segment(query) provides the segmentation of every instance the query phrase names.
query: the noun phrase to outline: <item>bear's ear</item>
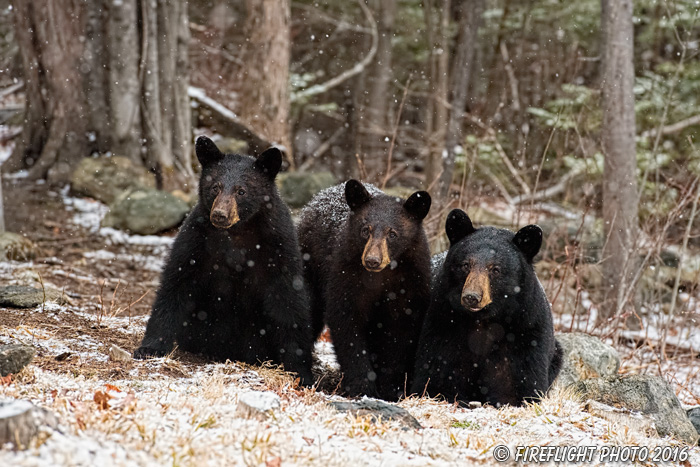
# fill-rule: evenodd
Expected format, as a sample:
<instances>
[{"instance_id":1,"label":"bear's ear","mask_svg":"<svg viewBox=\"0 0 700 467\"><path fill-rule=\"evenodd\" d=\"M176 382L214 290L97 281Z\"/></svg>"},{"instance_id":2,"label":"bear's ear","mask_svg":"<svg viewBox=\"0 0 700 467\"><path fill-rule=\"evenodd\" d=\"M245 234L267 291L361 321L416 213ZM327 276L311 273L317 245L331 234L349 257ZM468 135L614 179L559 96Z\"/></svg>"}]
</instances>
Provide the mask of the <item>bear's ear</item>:
<instances>
[{"instance_id":1,"label":"bear's ear","mask_svg":"<svg viewBox=\"0 0 700 467\"><path fill-rule=\"evenodd\" d=\"M414 193L405 201L404 206L408 213L418 220L424 219L427 215L431 206L431 198L428 192L424 191L418 191Z\"/></svg>"},{"instance_id":2,"label":"bear's ear","mask_svg":"<svg viewBox=\"0 0 700 467\"><path fill-rule=\"evenodd\" d=\"M468 215L462 209L453 209L448 215L446 222L446 233L450 242L450 246L452 246L468 235L472 234L476 230L473 226L472 222Z\"/></svg>"},{"instance_id":3,"label":"bear's ear","mask_svg":"<svg viewBox=\"0 0 700 467\"><path fill-rule=\"evenodd\" d=\"M532 261L539 251L542 243L543 235L541 228L537 225L528 225L519 230L514 237L513 242L525 256L529 263Z\"/></svg>"},{"instance_id":4,"label":"bear's ear","mask_svg":"<svg viewBox=\"0 0 700 467\"><path fill-rule=\"evenodd\" d=\"M277 147L270 147L258 156L254 164L255 168L263 173L273 181L281 168L282 160L282 152Z\"/></svg>"},{"instance_id":5,"label":"bear's ear","mask_svg":"<svg viewBox=\"0 0 700 467\"><path fill-rule=\"evenodd\" d=\"M345 185L345 195L346 201L351 210L355 210L367 203L372 197L360 181L349 179Z\"/></svg>"},{"instance_id":6,"label":"bear's ear","mask_svg":"<svg viewBox=\"0 0 700 467\"><path fill-rule=\"evenodd\" d=\"M195 143L195 151L198 159L203 167L221 159L224 155L218 148L212 140L205 136L199 136Z\"/></svg>"}]
</instances>

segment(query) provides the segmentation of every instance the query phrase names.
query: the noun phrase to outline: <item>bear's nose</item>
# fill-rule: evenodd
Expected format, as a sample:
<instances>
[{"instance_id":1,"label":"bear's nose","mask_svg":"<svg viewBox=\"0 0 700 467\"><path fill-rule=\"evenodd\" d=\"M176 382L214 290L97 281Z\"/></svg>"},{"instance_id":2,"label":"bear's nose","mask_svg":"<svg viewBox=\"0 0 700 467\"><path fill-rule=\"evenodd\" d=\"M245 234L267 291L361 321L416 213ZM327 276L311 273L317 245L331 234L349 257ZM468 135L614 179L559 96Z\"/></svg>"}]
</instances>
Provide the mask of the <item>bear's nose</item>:
<instances>
[{"instance_id":1,"label":"bear's nose","mask_svg":"<svg viewBox=\"0 0 700 467\"><path fill-rule=\"evenodd\" d=\"M466 292L462 294L461 301L463 305L467 308L473 309L477 308L481 300L481 296L479 294L472 292Z\"/></svg>"},{"instance_id":2,"label":"bear's nose","mask_svg":"<svg viewBox=\"0 0 700 467\"><path fill-rule=\"evenodd\" d=\"M377 269L381 266L381 262L380 258L372 256L370 256L365 258L365 265L370 269Z\"/></svg>"},{"instance_id":3,"label":"bear's nose","mask_svg":"<svg viewBox=\"0 0 700 467\"><path fill-rule=\"evenodd\" d=\"M227 225L228 221L227 216L225 212L218 210L216 210L211 213L210 219L214 225Z\"/></svg>"}]
</instances>

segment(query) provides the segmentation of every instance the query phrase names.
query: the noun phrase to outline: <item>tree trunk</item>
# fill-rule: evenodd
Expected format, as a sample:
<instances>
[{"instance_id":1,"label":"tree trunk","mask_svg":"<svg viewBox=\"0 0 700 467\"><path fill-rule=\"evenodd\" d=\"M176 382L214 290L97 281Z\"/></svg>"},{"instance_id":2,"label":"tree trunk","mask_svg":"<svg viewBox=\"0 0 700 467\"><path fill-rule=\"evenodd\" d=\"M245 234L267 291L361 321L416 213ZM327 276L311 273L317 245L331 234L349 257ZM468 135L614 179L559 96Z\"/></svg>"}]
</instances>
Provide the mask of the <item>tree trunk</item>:
<instances>
[{"instance_id":1,"label":"tree trunk","mask_svg":"<svg viewBox=\"0 0 700 467\"><path fill-rule=\"evenodd\" d=\"M471 75L473 67L479 27L484 7L484 0L463 0L459 6L459 28L450 75L449 95L450 111L445 140L444 153L442 164L442 173L439 179L437 189L438 196L445 198L449 193L449 189L453 179L456 154L456 148L463 146L463 117L466 106Z\"/></svg>"},{"instance_id":2,"label":"tree trunk","mask_svg":"<svg viewBox=\"0 0 700 467\"><path fill-rule=\"evenodd\" d=\"M247 16L245 28L247 40L241 60L244 65L240 68L237 79L239 84L240 116L258 135L267 140L284 146L289 163L293 166L292 150L289 123L289 79L291 10L289 0L246 0ZM260 151L266 148L251 148L255 151Z\"/></svg>"},{"instance_id":3,"label":"tree trunk","mask_svg":"<svg viewBox=\"0 0 700 467\"><path fill-rule=\"evenodd\" d=\"M361 130L363 136L360 140L360 153L364 160L368 176L375 181L381 181L384 177L386 168L392 130L391 126L390 109L391 95L390 83L392 76L392 38L394 34L394 23L396 11L396 0L381 0L376 2L373 9L378 32L378 40L376 58L371 67L366 71L365 86L365 102L363 106L364 113L363 124Z\"/></svg>"},{"instance_id":4,"label":"tree trunk","mask_svg":"<svg viewBox=\"0 0 700 467\"><path fill-rule=\"evenodd\" d=\"M426 132L428 144L428 157L426 167L426 188L434 183L442 173L442 161L447 123L448 110L447 99L449 75L448 69L449 63L449 46L450 0L443 0L439 8L439 20L435 29L433 25L434 17L432 0L427 0L424 5L424 13L429 42L431 44L430 53L429 81L433 86L431 96L428 102L426 121Z\"/></svg>"},{"instance_id":5,"label":"tree trunk","mask_svg":"<svg viewBox=\"0 0 700 467\"><path fill-rule=\"evenodd\" d=\"M638 216L637 195L634 96L633 91L634 79L633 56L633 0L621 0L611 1L603 0L603 11L607 15L601 18L604 24L605 37L602 80L603 127L602 144L605 157L603 188L603 212L605 233L607 240L603 251L604 293L605 298L600 318L604 320L610 318L620 319L625 314L634 318L635 284L633 279L638 265L634 249L638 236ZM627 325L637 326L635 319Z\"/></svg>"},{"instance_id":6,"label":"tree trunk","mask_svg":"<svg viewBox=\"0 0 700 467\"><path fill-rule=\"evenodd\" d=\"M22 55L22 63L25 75L27 101L25 123L10 160L2 166L5 171L31 168L29 174L30 179L47 178L57 181L65 181L69 178L73 165L87 152L86 121L83 116L86 103L80 71L80 60L84 49L79 36L85 33L85 10L83 2L72 0L39 0L31 2L15 1L13 7L17 41Z\"/></svg>"},{"instance_id":7,"label":"tree trunk","mask_svg":"<svg viewBox=\"0 0 700 467\"><path fill-rule=\"evenodd\" d=\"M188 96L187 43L189 35L186 6L183 0L97 0L89 2L74 0L15 1L13 9L17 38L21 53L26 86L26 116L22 134L9 161L3 165L3 171L29 170L30 178L47 178L53 182L67 183L77 161L95 152L109 152L127 157L139 164L143 164L157 174L160 185L172 189L192 180L190 110Z\"/></svg>"}]
</instances>

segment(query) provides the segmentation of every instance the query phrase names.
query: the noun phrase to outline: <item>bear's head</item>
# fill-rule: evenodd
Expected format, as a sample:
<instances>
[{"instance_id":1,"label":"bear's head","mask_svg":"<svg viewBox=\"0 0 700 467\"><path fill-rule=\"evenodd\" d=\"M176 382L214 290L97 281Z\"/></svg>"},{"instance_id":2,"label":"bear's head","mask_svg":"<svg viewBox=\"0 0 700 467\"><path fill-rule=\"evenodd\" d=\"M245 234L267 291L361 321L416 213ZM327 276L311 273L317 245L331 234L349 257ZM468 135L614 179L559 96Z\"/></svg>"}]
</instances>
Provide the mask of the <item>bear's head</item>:
<instances>
[{"instance_id":1,"label":"bear's head","mask_svg":"<svg viewBox=\"0 0 700 467\"><path fill-rule=\"evenodd\" d=\"M237 154L223 154L209 138L202 136L197 138L195 146L196 154L202 166L199 187L199 201L208 211L211 224L220 229L228 229L249 219L266 206L271 207L272 197L277 195L274 180L281 167L282 159L282 152L274 147L266 150L256 158Z\"/></svg>"},{"instance_id":2,"label":"bear's head","mask_svg":"<svg viewBox=\"0 0 700 467\"><path fill-rule=\"evenodd\" d=\"M362 250L361 263L366 270L372 272L380 272L388 266L393 269L398 265L401 255L409 248L413 248L425 241L422 221L428 214L431 204L431 196L426 191L417 191L405 200L387 195L376 190L371 194L358 180L349 180L345 185L345 199L351 211L349 218L347 234L351 245L356 247L349 254Z\"/></svg>"},{"instance_id":3,"label":"bear's head","mask_svg":"<svg viewBox=\"0 0 700 467\"><path fill-rule=\"evenodd\" d=\"M510 230L491 227L474 228L471 219L464 211L455 208L448 216L446 223L446 233L451 244L443 268L443 279L449 283L448 299L453 310L477 312L510 308L517 304L526 288L531 287L534 274L532 262L541 247L543 234L541 228L536 225L527 225L514 234Z\"/></svg>"}]
</instances>

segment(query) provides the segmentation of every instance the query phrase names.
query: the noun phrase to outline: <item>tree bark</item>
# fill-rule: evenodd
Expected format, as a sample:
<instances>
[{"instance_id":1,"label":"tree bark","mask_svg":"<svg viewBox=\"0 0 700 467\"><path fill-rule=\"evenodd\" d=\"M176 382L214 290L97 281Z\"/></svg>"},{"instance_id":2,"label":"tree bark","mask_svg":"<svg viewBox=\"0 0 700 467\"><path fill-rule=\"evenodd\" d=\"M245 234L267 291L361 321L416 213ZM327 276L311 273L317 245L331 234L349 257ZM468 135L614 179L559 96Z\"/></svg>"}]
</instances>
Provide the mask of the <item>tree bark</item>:
<instances>
[{"instance_id":1,"label":"tree bark","mask_svg":"<svg viewBox=\"0 0 700 467\"><path fill-rule=\"evenodd\" d=\"M86 104L80 67L80 62L83 51L80 35L84 33L85 8L83 3L75 0L38 0L31 2L16 1L13 6L16 35L22 54L22 62L25 75L27 102L24 128L10 159L3 167L5 171L31 168L28 176L32 179L45 178L56 181L67 180L76 161L83 157L87 149L85 134L86 122L83 115Z\"/></svg>"},{"instance_id":2,"label":"tree bark","mask_svg":"<svg viewBox=\"0 0 700 467\"><path fill-rule=\"evenodd\" d=\"M26 114L23 132L9 161L3 165L3 171L29 170L30 178L46 178L53 182L67 182L77 161L96 152L109 152L127 157L139 164L144 164L156 174L161 186L171 189L192 181L190 110L187 93L188 83L187 45L189 34L186 5L183 0L125 0L119 1L39 0L30 2L16 1L13 8L16 33L21 53L26 85Z\"/></svg>"},{"instance_id":3,"label":"tree bark","mask_svg":"<svg viewBox=\"0 0 700 467\"><path fill-rule=\"evenodd\" d=\"M360 119L363 123L361 130L363 136L360 140L360 153L365 163L365 167L370 178L376 181L383 179L386 167L392 129L391 127L390 108L391 96L390 83L392 76L392 38L394 34L394 23L396 11L396 0L381 0L375 2L373 10L378 32L378 38L376 58L373 64L366 70L365 87L364 117Z\"/></svg>"},{"instance_id":4,"label":"tree bark","mask_svg":"<svg viewBox=\"0 0 700 467\"><path fill-rule=\"evenodd\" d=\"M604 304L601 308L601 320L612 318L619 319L624 315L635 317L634 302L636 298L634 278L637 266L635 246L638 236L638 216L637 195L634 96L633 92L634 80L633 53L634 36L633 31L633 7L632 0L603 1L602 11L607 15L601 18L605 35L602 81L603 126L602 143L604 155L603 206L604 228L607 240L603 250L604 294ZM628 325L638 326L634 317Z\"/></svg>"},{"instance_id":5,"label":"tree bark","mask_svg":"<svg viewBox=\"0 0 700 467\"><path fill-rule=\"evenodd\" d=\"M463 115L466 107L471 75L473 67L479 28L484 7L484 0L463 0L459 6L460 18L458 36L451 68L449 90L450 111L445 140L444 153L442 164L442 173L439 178L437 192L441 198L445 198L448 194L453 179L456 154L456 148L463 146Z\"/></svg>"},{"instance_id":6,"label":"tree bark","mask_svg":"<svg viewBox=\"0 0 700 467\"><path fill-rule=\"evenodd\" d=\"M293 166L292 150L289 123L289 78L291 10L289 0L246 0L247 16L245 28L247 41L243 51L241 60L244 65L239 70L237 78L239 84L240 116L254 132L263 138L284 146L289 164Z\"/></svg>"},{"instance_id":7,"label":"tree bark","mask_svg":"<svg viewBox=\"0 0 700 467\"><path fill-rule=\"evenodd\" d=\"M424 13L430 46L429 81L433 86L427 109L426 124L426 132L428 144L428 157L426 167L426 187L432 185L442 173L442 156L444 149L448 112L449 52L449 39L448 34L450 22L450 0L443 0L439 8L439 19L437 27L433 27L433 0L426 0L424 7Z\"/></svg>"}]
</instances>

